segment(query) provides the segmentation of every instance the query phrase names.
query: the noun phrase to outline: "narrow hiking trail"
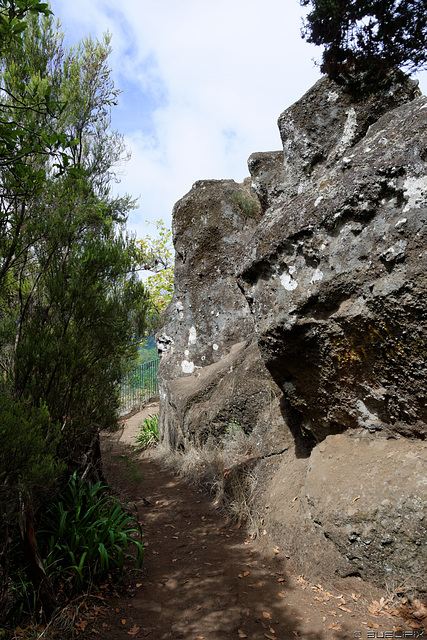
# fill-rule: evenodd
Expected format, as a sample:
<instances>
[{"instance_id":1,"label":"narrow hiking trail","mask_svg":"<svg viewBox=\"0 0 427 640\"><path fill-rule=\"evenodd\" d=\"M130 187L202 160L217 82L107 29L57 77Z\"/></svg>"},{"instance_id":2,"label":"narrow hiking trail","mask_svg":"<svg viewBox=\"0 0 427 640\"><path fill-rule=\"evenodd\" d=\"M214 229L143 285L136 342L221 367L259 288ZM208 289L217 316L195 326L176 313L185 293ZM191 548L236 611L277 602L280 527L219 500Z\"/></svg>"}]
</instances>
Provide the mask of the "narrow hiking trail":
<instances>
[{"instance_id":1,"label":"narrow hiking trail","mask_svg":"<svg viewBox=\"0 0 427 640\"><path fill-rule=\"evenodd\" d=\"M312 585L290 568L290 561L273 545L249 540L243 530L228 522L227 518L216 509L204 492L187 485L184 480L164 471L147 452L136 458L128 453L142 419L158 409L152 406L124 422L121 431L103 438L104 471L108 480L123 498L135 504L143 530L145 554L143 566L134 589L124 596L108 598L106 614L99 619L95 633L104 640L128 640L132 638L149 638L153 640L226 640L242 638L284 640L302 638L317 640L353 638L384 637L384 633L409 628L401 619L386 613L379 616L375 609L383 593L357 579L348 579L336 585Z\"/></svg>"}]
</instances>

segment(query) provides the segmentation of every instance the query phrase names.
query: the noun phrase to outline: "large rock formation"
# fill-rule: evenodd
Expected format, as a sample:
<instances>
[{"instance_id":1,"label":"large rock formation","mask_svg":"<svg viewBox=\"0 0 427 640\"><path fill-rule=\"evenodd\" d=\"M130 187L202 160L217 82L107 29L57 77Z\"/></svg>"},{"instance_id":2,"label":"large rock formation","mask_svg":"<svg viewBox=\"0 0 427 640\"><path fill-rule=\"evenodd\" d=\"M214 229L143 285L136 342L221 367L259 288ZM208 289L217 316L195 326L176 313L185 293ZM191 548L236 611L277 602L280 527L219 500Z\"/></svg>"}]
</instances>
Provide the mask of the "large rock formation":
<instances>
[{"instance_id":1,"label":"large rock formation","mask_svg":"<svg viewBox=\"0 0 427 640\"><path fill-rule=\"evenodd\" d=\"M278 428L283 422L278 405L274 400L280 392L263 364L256 342L253 316L235 275L242 266L242 256L256 229L261 216L261 207L247 185L239 185L232 181L212 181L198 181L191 191L175 206L173 235L176 253L175 272L175 295L168 309L167 320L163 332L156 340L162 355L159 374L161 403L160 412L161 433L164 440L174 447L183 447L190 441L201 444L210 436L221 437L233 420L252 432L256 428L265 439L264 447L273 448L283 437Z\"/></svg>"},{"instance_id":2,"label":"large rock formation","mask_svg":"<svg viewBox=\"0 0 427 640\"><path fill-rule=\"evenodd\" d=\"M161 366L161 436L174 447L222 436L232 418L257 437L262 456L292 446L275 461L275 475L270 474L271 458L263 459L265 521L270 532L307 570L360 576L382 583L388 578L411 581L420 590L426 589L427 561L427 416L426 399L427 237L427 101L412 82L360 103L354 102L328 79L322 79L299 101L278 118L284 151L253 154L248 163L252 179L239 186L231 181L198 182L174 209L174 239L176 250L176 290L159 343L163 351Z\"/></svg>"}]
</instances>

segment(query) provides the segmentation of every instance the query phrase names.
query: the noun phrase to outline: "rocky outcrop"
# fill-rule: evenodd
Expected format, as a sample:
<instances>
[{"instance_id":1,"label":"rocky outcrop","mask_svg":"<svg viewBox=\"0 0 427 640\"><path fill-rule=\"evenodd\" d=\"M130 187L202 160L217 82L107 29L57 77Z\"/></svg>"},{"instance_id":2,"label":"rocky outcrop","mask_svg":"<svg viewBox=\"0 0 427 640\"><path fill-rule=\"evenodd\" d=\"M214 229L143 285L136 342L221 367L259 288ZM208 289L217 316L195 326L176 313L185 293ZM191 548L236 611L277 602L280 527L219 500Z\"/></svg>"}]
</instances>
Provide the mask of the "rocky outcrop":
<instances>
[{"instance_id":1,"label":"rocky outcrop","mask_svg":"<svg viewBox=\"0 0 427 640\"><path fill-rule=\"evenodd\" d=\"M386 114L370 127L363 138L330 167L328 161L317 169L311 180L301 177L302 189L289 201L281 197L268 209L247 250L246 264L242 271L242 283L254 317L259 345L268 368L286 396L287 418L296 438L304 439L313 446L330 434L356 427L425 437L427 412L424 393L426 344L425 323L426 265L426 219L427 189L425 136L427 124L424 98L420 98ZM305 139L303 131L293 136L298 140Z\"/></svg>"},{"instance_id":2,"label":"rocky outcrop","mask_svg":"<svg viewBox=\"0 0 427 640\"><path fill-rule=\"evenodd\" d=\"M282 429L283 421L276 397L280 392L260 357L255 335L253 316L235 275L242 263L242 257L261 217L261 208L257 198L252 194L248 185L240 185L232 181L212 181L198 181L189 193L175 206L173 232L176 255L175 270L175 294L169 307L163 331L156 339L162 355L159 372L160 392L160 426L163 440L174 447L185 447L190 441L201 445L210 437L221 438L232 421L242 425L246 431L256 431L263 440L262 447L268 449L290 435Z\"/></svg>"},{"instance_id":3,"label":"rocky outcrop","mask_svg":"<svg viewBox=\"0 0 427 640\"><path fill-rule=\"evenodd\" d=\"M252 181L239 186L231 181L199 182L174 208L174 232L176 252L176 290L161 340L166 348L161 363L161 427L164 439L174 447L221 436L232 418L259 439L263 456L292 445L276 464L276 474L263 473L266 526L306 569L365 577L383 584L385 579L409 580L420 590L426 589L427 561L427 449L426 366L427 268L427 101L412 82L356 104L338 86L323 78L299 101L278 118L283 151L253 154L248 163Z\"/></svg>"}]
</instances>

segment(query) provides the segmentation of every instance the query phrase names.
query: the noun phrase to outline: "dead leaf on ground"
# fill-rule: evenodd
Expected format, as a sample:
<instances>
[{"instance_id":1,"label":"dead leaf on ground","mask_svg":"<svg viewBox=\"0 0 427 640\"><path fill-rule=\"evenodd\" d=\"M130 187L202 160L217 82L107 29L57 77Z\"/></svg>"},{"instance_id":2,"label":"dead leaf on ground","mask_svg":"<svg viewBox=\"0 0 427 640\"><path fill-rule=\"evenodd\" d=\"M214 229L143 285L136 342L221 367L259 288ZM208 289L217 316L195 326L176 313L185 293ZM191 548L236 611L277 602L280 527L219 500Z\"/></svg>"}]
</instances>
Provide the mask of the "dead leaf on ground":
<instances>
[{"instance_id":1,"label":"dead leaf on ground","mask_svg":"<svg viewBox=\"0 0 427 640\"><path fill-rule=\"evenodd\" d=\"M334 622L327 628L330 630L340 630L342 629L341 625Z\"/></svg>"},{"instance_id":2,"label":"dead leaf on ground","mask_svg":"<svg viewBox=\"0 0 427 640\"><path fill-rule=\"evenodd\" d=\"M304 579L302 575L299 575L297 578L298 581L301 585L304 590L308 585L308 582Z\"/></svg>"},{"instance_id":3,"label":"dead leaf on ground","mask_svg":"<svg viewBox=\"0 0 427 640\"><path fill-rule=\"evenodd\" d=\"M413 601L414 606L416 607L416 611L414 612L414 616L421 619L427 617L427 606L423 604L420 600L417 599Z\"/></svg>"},{"instance_id":4,"label":"dead leaf on ground","mask_svg":"<svg viewBox=\"0 0 427 640\"><path fill-rule=\"evenodd\" d=\"M420 630L424 628L425 631L425 629L424 625L419 621L409 621L407 624L413 629L415 629ZM421 637L420 635L419 637Z\"/></svg>"},{"instance_id":5,"label":"dead leaf on ground","mask_svg":"<svg viewBox=\"0 0 427 640\"><path fill-rule=\"evenodd\" d=\"M264 636L270 640L277 640L274 637L266 633L264 633Z\"/></svg>"},{"instance_id":6,"label":"dead leaf on ground","mask_svg":"<svg viewBox=\"0 0 427 640\"><path fill-rule=\"evenodd\" d=\"M128 635L133 636L134 636L138 633L139 629L139 627L135 625L128 631Z\"/></svg>"},{"instance_id":7,"label":"dead leaf on ground","mask_svg":"<svg viewBox=\"0 0 427 640\"><path fill-rule=\"evenodd\" d=\"M271 620L271 614L267 612L263 611L262 616L263 614L263 617Z\"/></svg>"},{"instance_id":8,"label":"dead leaf on ground","mask_svg":"<svg viewBox=\"0 0 427 640\"><path fill-rule=\"evenodd\" d=\"M359 500L361 496L359 495L352 500L353 503L358 500Z\"/></svg>"},{"instance_id":9,"label":"dead leaf on ground","mask_svg":"<svg viewBox=\"0 0 427 640\"><path fill-rule=\"evenodd\" d=\"M277 547L276 546L273 550L274 555L275 554L279 554L280 552L279 548Z\"/></svg>"},{"instance_id":10,"label":"dead leaf on ground","mask_svg":"<svg viewBox=\"0 0 427 640\"><path fill-rule=\"evenodd\" d=\"M121 622L124 626L125 625L127 621L126 619L122 619Z\"/></svg>"},{"instance_id":11,"label":"dead leaf on ground","mask_svg":"<svg viewBox=\"0 0 427 640\"><path fill-rule=\"evenodd\" d=\"M279 597L283 597L282 598L286 597L286 593L285 591L281 591L278 593Z\"/></svg>"},{"instance_id":12,"label":"dead leaf on ground","mask_svg":"<svg viewBox=\"0 0 427 640\"><path fill-rule=\"evenodd\" d=\"M243 574L244 577L248 576L250 572L248 571L244 571Z\"/></svg>"},{"instance_id":13,"label":"dead leaf on ground","mask_svg":"<svg viewBox=\"0 0 427 640\"><path fill-rule=\"evenodd\" d=\"M379 625L378 624L373 622L370 620L368 620L367 625L369 628L373 628L378 629L379 627Z\"/></svg>"},{"instance_id":14,"label":"dead leaf on ground","mask_svg":"<svg viewBox=\"0 0 427 640\"><path fill-rule=\"evenodd\" d=\"M263 583L259 582L261 583L251 584L247 586L253 588L258 588L263 586Z\"/></svg>"},{"instance_id":15,"label":"dead leaf on ground","mask_svg":"<svg viewBox=\"0 0 427 640\"><path fill-rule=\"evenodd\" d=\"M247 635L240 629L238 629L238 632L239 638L247 638Z\"/></svg>"}]
</instances>

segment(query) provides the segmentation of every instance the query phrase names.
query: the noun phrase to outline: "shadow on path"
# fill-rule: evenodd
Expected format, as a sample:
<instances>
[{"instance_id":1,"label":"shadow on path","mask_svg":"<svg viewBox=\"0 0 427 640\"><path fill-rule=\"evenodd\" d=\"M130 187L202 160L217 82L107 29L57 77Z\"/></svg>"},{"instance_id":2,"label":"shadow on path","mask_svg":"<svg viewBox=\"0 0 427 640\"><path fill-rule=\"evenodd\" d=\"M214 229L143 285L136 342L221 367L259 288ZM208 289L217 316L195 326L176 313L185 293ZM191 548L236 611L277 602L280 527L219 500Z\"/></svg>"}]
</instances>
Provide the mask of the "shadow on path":
<instances>
[{"instance_id":1,"label":"shadow on path","mask_svg":"<svg viewBox=\"0 0 427 640\"><path fill-rule=\"evenodd\" d=\"M361 637L366 638L367 626L361 626L360 614L339 596L321 597L307 585L305 590L285 567L283 558L272 550L266 555L261 555L254 544L245 538L245 532L230 524L201 491L189 486L182 480L165 471L146 453L136 459L130 457L123 431L103 438L105 476L122 494L124 498L135 504L143 530L145 551L143 567L133 597L110 598L110 613L104 622L102 640L127 640L131 637L158 640L226 640L244 638L251 640L266 638L284 640L299 638L318 640L353 638L354 632L361 631ZM378 630L391 630L393 625L383 620ZM128 429L134 433L132 422ZM147 507L144 499L152 505Z\"/></svg>"}]
</instances>

